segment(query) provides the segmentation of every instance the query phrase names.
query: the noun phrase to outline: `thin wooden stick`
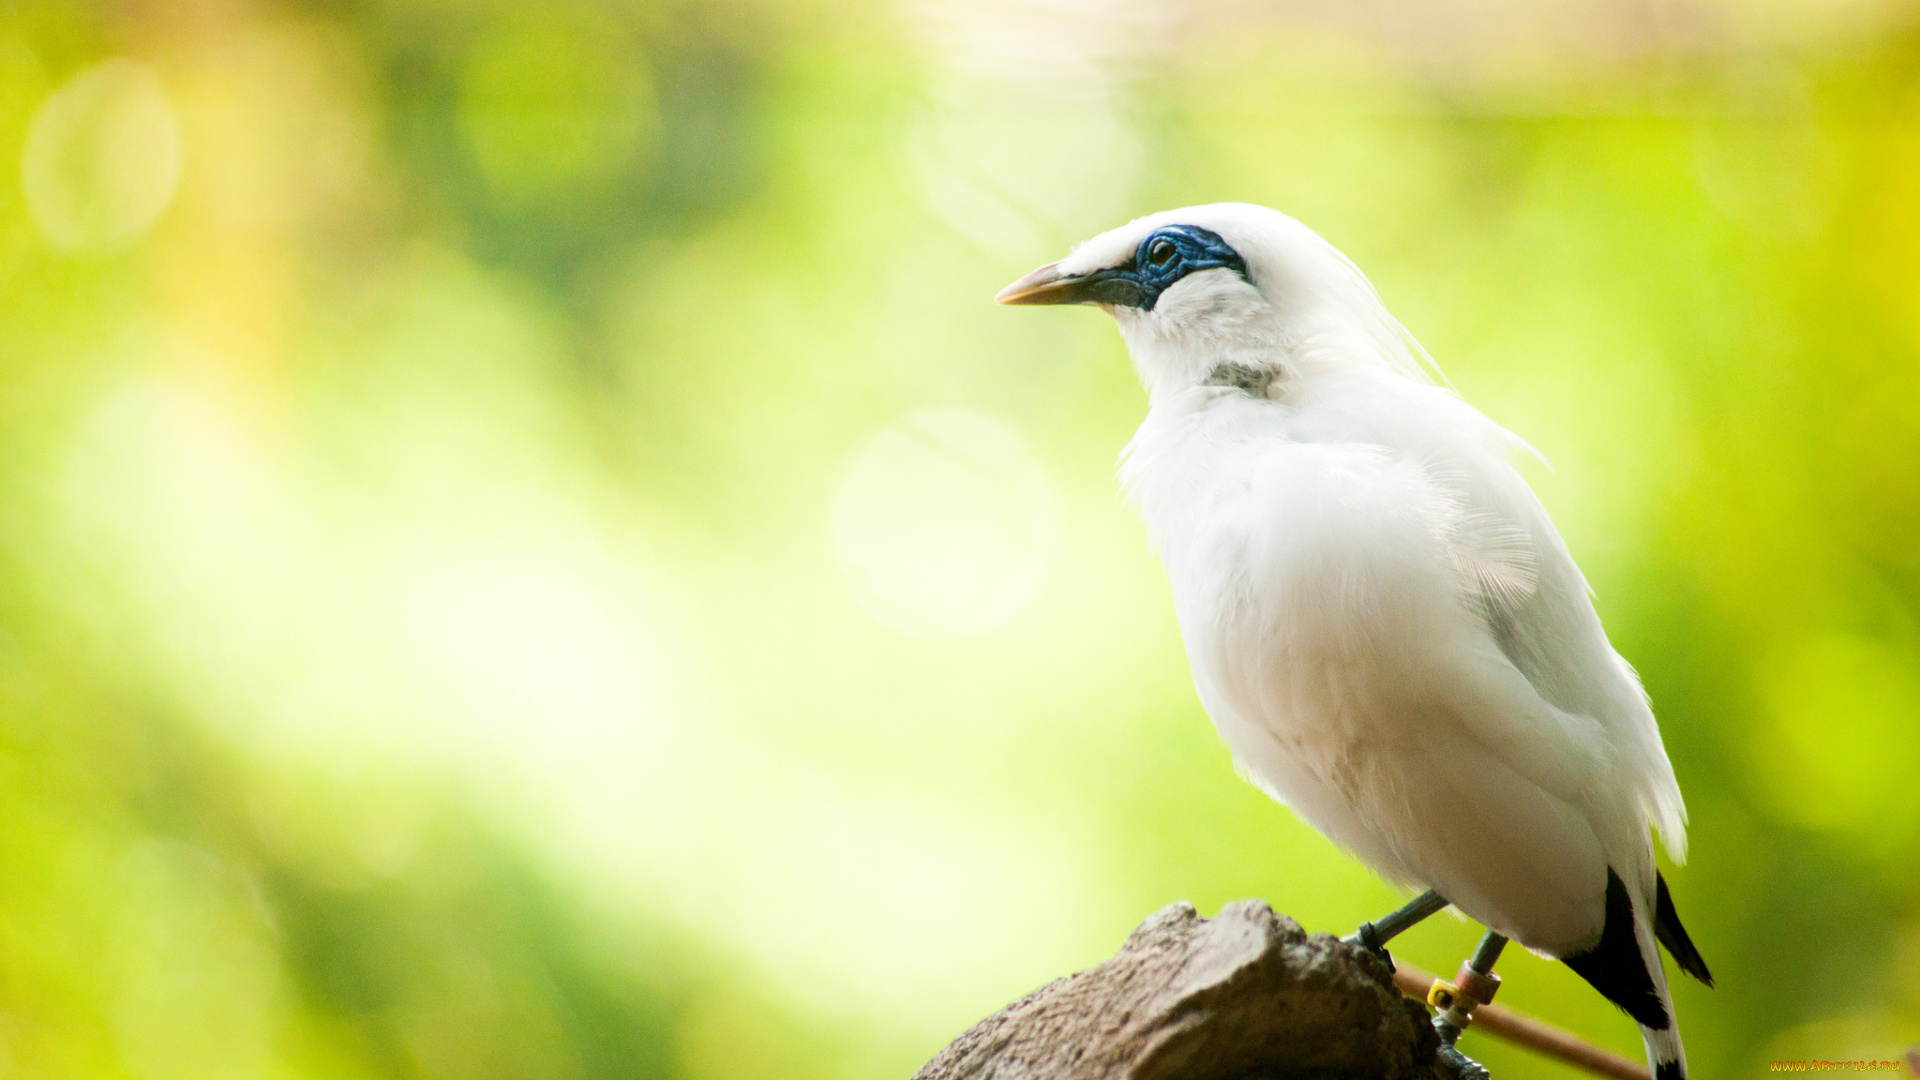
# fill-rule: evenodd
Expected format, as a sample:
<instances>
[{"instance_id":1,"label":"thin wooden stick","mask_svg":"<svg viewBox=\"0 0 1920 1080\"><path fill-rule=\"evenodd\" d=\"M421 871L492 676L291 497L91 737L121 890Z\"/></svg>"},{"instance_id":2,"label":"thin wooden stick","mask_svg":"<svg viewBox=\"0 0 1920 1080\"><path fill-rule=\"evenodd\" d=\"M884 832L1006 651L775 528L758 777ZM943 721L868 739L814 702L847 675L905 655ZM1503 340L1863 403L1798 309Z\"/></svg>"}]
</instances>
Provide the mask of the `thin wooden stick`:
<instances>
[{"instance_id":1,"label":"thin wooden stick","mask_svg":"<svg viewBox=\"0 0 1920 1080\"><path fill-rule=\"evenodd\" d=\"M1473 1009L1471 1030L1478 1030L1585 1071L1614 1080L1652 1080L1645 1064L1594 1046L1565 1031L1502 1006L1489 1004ZM1394 982L1405 995L1425 1001L1436 976L1395 959Z\"/></svg>"}]
</instances>

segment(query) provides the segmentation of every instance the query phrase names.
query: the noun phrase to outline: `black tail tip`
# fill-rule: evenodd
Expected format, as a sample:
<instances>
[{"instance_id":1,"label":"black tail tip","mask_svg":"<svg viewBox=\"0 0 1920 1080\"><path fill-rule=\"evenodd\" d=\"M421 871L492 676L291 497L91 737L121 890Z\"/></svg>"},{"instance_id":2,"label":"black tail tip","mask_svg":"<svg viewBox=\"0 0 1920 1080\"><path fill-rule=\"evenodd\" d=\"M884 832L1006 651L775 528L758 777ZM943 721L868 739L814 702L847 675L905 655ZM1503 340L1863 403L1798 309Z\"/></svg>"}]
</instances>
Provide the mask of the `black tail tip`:
<instances>
[{"instance_id":1,"label":"black tail tip","mask_svg":"<svg viewBox=\"0 0 1920 1080\"><path fill-rule=\"evenodd\" d=\"M1663 875L1657 875L1657 889L1654 927L1657 939L1668 951L1682 971L1711 988L1715 983L1706 963L1681 924Z\"/></svg>"},{"instance_id":2,"label":"black tail tip","mask_svg":"<svg viewBox=\"0 0 1920 1080\"><path fill-rule=\"evenodd\" d=\"M1656 1063L1654 1071L1654 1080L1686 1080L1686 1073L1681 1061L1664 1061Z\"/></svg>"},{"instance_id":3,"label":"black tail tip","mask_svg":"<svg viewBox=\"0 0 1920 1080\"><path fill-rule=\"evenodd\" d=\"M1644 1028L1664 1032L1672 1026L1672 1019L1656 985L1635 933L1635 914L1626 886L1617 873L1608 868L1605 916L1600 940L1585 952L1561 958L1564 963Z\"/></svg>"}]
</instances>

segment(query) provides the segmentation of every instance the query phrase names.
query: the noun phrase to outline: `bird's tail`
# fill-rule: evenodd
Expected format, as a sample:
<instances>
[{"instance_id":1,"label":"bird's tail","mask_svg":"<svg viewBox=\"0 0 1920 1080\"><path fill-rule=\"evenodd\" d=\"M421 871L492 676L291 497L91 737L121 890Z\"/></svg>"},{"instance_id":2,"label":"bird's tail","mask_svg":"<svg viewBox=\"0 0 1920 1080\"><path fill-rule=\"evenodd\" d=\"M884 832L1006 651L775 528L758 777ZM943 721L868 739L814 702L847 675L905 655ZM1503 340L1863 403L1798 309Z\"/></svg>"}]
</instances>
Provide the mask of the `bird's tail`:
<instances>
[{"instance_id":1,"label":"bird's tail","mask_svg":"<svg viewBox=\"0 0 1920 1080\"><path fill-rule=\"evenodd\" d=\"M1675 1018L1672 999L1658 951L1655 904L1636 901L1618 875L1609 868L1605 921L1600 941L1592 948L1562 960L1639 1024L1653 1080L1686 1080L1685 1057ZM1695 952L1688 958L1698 963L1702 977L1706 967Z\"/></svg>"},{"instance_id":2,"label":"bird's tail","mask_svg":"<svg viewBox=\"0 0 1920 1080\"><path fill-rule=\"evenodd\" d=\"M1650 935L1645 924L1644 910L1636 911L1636 937L1652 971L1656 990L1670 1020L1666 1030L1642 1028L1643 1041L1655 1080L1684 1080L1686 1073L1685 1057L1677 1029L1677 1020L1670 991L1654 940L1666 948L1683 971L1710 988L1715 984L1704 960L1680 922L1663 875L1656 874L1656 898Z\"/></svg>"},{"instance_id":3,"label":"bird's tail","mask_svg":"<svg viewBox=\"0 0 1920 1080\"><path fill-rule=\"evenodd\" d=\"M1666 1013L1667 1023L1664 1028L1654 1028L1642 1022L1640 1029L1649 1067L1655 1080L1685 1080L1687 1072L1684 1050L1673 1011L1672 999L1656 955L1653 963L1656 993Z\"/></svg>"}]
</instances>

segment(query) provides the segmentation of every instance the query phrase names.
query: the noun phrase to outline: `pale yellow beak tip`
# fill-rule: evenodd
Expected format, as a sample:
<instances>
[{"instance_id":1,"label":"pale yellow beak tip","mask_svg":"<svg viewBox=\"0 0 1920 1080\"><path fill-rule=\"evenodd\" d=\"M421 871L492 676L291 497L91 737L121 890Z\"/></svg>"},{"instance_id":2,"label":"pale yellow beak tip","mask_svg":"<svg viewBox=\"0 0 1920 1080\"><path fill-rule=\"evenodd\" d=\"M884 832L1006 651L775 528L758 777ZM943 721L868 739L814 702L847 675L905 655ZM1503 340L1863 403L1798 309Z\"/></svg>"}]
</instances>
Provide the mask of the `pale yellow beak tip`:
<instances>
[{"instance_id":1,"label":"pale yellow beak tip","mask_svg":"<svg viewBox=\"0 0 1920 1080\"><path fill-rule=\"evenodd\" d=\"M1059 279L1058 261L1040 267L1003 288L994 297L995 303L1005 306L1022 306L1035 304L1037 297L1046 295L1047 287ZM1038 300L1041 304L1047 301Z\"/></svg>"}]
</instances>

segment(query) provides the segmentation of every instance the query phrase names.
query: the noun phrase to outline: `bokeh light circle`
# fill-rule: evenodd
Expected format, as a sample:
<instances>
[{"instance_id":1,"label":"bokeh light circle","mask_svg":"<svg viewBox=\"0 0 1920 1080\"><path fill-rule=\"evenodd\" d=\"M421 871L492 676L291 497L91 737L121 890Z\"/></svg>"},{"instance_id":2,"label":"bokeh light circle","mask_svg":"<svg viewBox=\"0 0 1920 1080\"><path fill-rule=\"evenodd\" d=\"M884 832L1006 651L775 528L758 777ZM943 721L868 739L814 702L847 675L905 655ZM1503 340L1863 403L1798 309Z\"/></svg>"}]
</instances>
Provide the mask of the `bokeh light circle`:
<instances>
[{"instance_id":1,"label":"bokeh light circle","mask_svg":"<svg viewBox=\"0 0 1920 1080\"><path fill-rule=\"evenodd\" d=\"M918 636L967 639L1008 624L1038 592L1057 541L1057 510L1045 474L1021 438L1000 421L964 410L942 409L915 412L872 437L846 474L832 507L832 530L840 562L861 605L879 620Z\"/></svg>"},{"instance_id":2,"label":"bokeh light circle","mask_svg":"<svg viewBox=\"0 0 1920 1080\"><path fill-rule=\"evenodd\" d=\"M69 252L108 252L126 247L146 232L171 202L180 180L182 153L179 125L158 76L147 66L127 59L112 59L79 72L46 100L32 121L23 157L22 178L28 209L37 228L54 246Z\"/></svg>"}]
</instances>

